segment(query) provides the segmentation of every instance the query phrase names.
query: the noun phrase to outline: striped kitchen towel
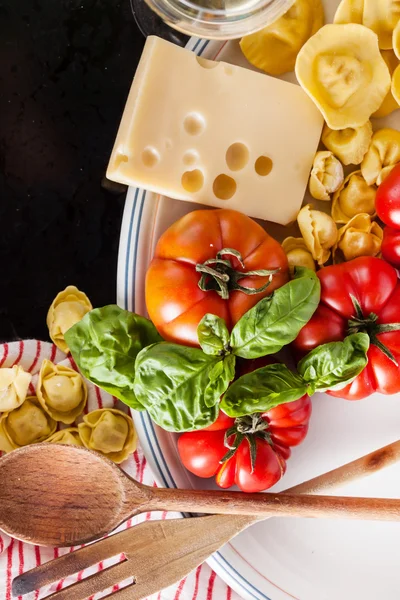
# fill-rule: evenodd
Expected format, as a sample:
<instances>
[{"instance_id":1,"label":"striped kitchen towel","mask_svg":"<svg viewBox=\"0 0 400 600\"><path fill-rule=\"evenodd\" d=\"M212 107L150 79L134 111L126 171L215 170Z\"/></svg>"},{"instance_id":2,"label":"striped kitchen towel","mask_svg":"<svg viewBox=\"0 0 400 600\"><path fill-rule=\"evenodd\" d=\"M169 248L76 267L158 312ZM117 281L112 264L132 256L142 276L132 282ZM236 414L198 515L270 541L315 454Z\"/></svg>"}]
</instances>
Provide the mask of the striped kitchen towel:
<instances>
[{"instance_id":1,"label":"striped kitchen towel","mask_svg":"<svg viewBox=\"0 0 400 600\"><path fill-rule=\"evenodd\" d=\"M75 549L73 548L60 549L34 546L15 540L0 532L0 600L12 600L11 585L14 577L34 567ZM228 587L207 565L203 564L179 583L153 596L147 600L239 600L239 596ZM0 345L0 367L9 367L18 363L33 374L30 393L33 394L42 361L46 358L52 361L76 368L71 357L67 357L52 344L33 340L28 340ZM139 449L126 461L122 464L122 468L134 478L148 485L156 485L141 449ZM127 412L130 410L115 398L88 382L88 404L85 412L104 407L116 407ZM82 572L67 580L63 580L25 597L28 600L39 600L94 572L99 571L115 563L115 559L101 563L93 569ZM118 530L123 530L145 520L155 519L178 518L178 513L148 513L134 518L122 525ZM91 598L91 600L97 600L112 591L107 590ZM122 587L132 581L123 582ZM120 589L117 584L113 591Z\"/></svg>"}]
</instances>

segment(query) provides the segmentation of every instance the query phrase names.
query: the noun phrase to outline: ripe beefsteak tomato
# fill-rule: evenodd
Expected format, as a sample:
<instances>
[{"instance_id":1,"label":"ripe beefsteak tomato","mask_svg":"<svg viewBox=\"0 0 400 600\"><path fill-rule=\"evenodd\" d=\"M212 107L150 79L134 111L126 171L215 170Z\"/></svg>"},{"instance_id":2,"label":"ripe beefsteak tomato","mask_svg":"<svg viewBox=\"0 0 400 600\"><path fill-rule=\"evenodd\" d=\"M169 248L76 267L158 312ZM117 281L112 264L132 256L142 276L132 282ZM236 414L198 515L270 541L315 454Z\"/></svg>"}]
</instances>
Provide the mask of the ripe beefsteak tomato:
<instances>
[{"instance_id":1,"label":"ripe beefsteak tomato","mask_svg":"<svg viewBox=\"0 0 400 600\"><path fill-rule=\"evenodd\" d=\"M172 225L160 238L156 247L154 257L147 272L145 290L147 310L150 318L163 338L170 341L198 347L197 326L205 313L212 313L224 319L229 329L251 308L263 298L288 281L288 264L286 256L280 244L252 219L236 211L224 209L192 211Z\"/></svg>"},{"instance_id":2,"label":"ripe beefsteak tomato","mask_svg":"<svg viewBox=\"0 0 400 600\"><path fill-rule=\"evenodd\" d=\"M277 406L265 413L237 418L231 418L221 411L216 422L206 429L182 434L178 441L178 450L183 464L189 471L202 478L215 477L217 485L222 488L228 488L236 484L242 491L251 493L266 490L279 481L286 471L286 462L291 454L291 447L299 445L307 435L312 408L310 397L306 395L299 400ZM249 365L239 370L240 375L273 362L265 359L258 359L254 361L246 361Z\"/></svg>"},{"instance_id":3,"label":"ripe beefsteak tomato","mask_svg":"<svg viewBox=\"0 0 400 600\"><path fill-rule=\"evenodd\" d=\"M343 340L346 335L359 331L368 333L371 344L368 353L368 365L353 382L342 389L328 392L334 396L350 400L364 399L374 392L389 394L400 393L400 286L398 282L396 270L382 259L371 257L360 257L345 263L323 268L318 273L321 283L321 299L319 307L307 325L303 327L294 343L295 349L301 353L306 353L321 344L329 342Z\"/></svg>"}]
</instances>

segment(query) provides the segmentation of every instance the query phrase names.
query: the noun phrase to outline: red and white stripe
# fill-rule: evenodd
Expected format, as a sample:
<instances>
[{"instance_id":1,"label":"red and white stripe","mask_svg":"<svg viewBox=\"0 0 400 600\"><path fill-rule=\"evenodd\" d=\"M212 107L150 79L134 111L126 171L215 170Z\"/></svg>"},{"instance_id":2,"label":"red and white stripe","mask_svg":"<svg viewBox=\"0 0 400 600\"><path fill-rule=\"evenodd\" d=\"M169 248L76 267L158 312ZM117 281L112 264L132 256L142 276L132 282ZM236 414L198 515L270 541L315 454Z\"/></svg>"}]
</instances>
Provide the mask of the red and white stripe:
<instances>
[{"instance_id":1,"label":"red and white stripe","mask_svg":"<svg viewBox=\"0 0 400 600\"><path fill-rule=\"evenodd\" d=\"M0 532L0 600L14 600L11 593L13 578L19 574L77 548L55 549L28 545L12 539ZM148 600L239 600L239 596L228 587L210 568L207 564L203 564L177 584L149 597ZM0 345L0 367L9 367L19 363L34 376L28 393L34 394L41 363L46 358L56 363L60 363L77 368L71 357L67 357L52 344L33 340L28 340ZM156 486L148 464L139 447L122 467L139 481L149 485ZM128 413L128 408L115 398L89 383L87 411L108 407L116 407ZM103 561L93 568L80 573L66 580L62 580L51 586L36 592L33 596L34 600L39 600L73 583L94 572L99 571L110 566L109 561ZM121 526L120 531L145 520L158 519L177 518L177 513L147 513L129 520ZM90 599L95 600L104 594L99 594ZM112 591L116 591L120 588L116 584ZM124 559L122 554L120 560Z\"/></svg>"}]
</instances>

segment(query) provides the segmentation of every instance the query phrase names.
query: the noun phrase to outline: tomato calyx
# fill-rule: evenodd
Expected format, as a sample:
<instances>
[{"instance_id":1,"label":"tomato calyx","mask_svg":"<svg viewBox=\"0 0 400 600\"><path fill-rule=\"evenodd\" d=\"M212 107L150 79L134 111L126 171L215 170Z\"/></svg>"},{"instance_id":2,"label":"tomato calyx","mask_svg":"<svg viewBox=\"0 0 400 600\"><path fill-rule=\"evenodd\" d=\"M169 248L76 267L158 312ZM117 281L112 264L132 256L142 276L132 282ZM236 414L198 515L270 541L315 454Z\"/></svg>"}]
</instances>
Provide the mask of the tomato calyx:
<instances>
[{"instance_id":1,"label":"tomato calyx","mask_svg":"<svg viewBox=\"0 0 400 600\"><path fill-rule=\"evenodd\" d=\"M229 299L229 295L230 291L238 290L249 295L253 295L264 292L270 285L274 274L278 273L281 269L244 271L238 271L234 268L231 260L225 257L230 256L235 258L244 270L245 266L241 254L233 248L224 248L216 254L216 258L207 259L204 263L196 265L196 271L202 274L198 284L199 288L203 291L214 291L218 294L225 300ZM239 280L249 276L269 277L268 282L259 288L251 288L240 285Z\"/></svg>"},{"instance_id":2,"label":"tomato calyx","mask_svg":"<svg viewBox=\"0 0 400 600\"><path fill-rule=\"evenodd\" d=\"M356 315L349 319L347 332L349 335L360 332L367 333L369 336L371 344L375 345L386 356L398 367L398 363L392 353L376 336L380 334L396 331L400 331L400 323L378 324L378 315L372 312L366 317L364 315L357 299L351 294L351 298L355 311Z\"/></svg>"},{"instance_id":3,"label":"tomato calyx","mask_svg":"<svg viewBox=\"0 0 400 600\"><path fill-rule=\"evenodd\" d=\"M256 438L261 439L272 445L271 435L268 432L269 425L267 421L263 419L261 413L256 413L236 418L233 426L226 431L224 439L224 444L229 450L220 461L221 465L234 456L240 445L245 440L249 444L251 464L251 473L255 472L254 471L257 453L257 449ZM234 436L232 443L229 439Z\"/></svg>"}]
</instances>

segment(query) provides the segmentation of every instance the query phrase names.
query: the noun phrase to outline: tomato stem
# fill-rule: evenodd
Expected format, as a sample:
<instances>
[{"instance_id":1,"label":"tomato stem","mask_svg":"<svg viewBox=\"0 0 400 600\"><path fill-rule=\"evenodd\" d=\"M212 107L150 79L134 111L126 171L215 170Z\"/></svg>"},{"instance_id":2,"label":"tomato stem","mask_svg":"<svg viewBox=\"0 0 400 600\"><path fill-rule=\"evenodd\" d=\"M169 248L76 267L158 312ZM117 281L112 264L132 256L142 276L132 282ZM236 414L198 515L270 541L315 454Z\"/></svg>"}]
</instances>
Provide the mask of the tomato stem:
<instances>
[{"instance_id":1,"label":"tomato stem","mask_svg":"<svg viewBox=\"0 0 400 600\"><path fill-rule=\"evenodd\" d=\"M223 464L234 456L240 445L244 440L249 444L251 467L251 473L254 472L257 454L257 449L256 438L262 439L272 445L272 441L268 432L269 424L267 420L263 419L261 413L254 413L254 414L236 418L233 426L226 431L224 439L224 444L229 450L219 462ZM229 440L234 436L232 443Z\"/></svg>"},{"instance_id":2,"label":"tomato stem","mask_svg":"<svg viewBox=\"0 0 400 600\"><path fill-rule=\"evenodd\" d=\"M398 363L389 348L378 339L376 335L396 331L400 331L400 323L378 324L378 315L371 313L366 318L364 315L360 304L356 298L351 294L351 298L356 314L357 315L349 319L347 332L349 335L360 332L364 332L368 334L372 345L374 345L398 367Z\"/></svg>"},{"instance_id":3,"label":"tomato stem","mask_svg":"<svg viewBox=\"0 0 400 600\"><path fill-rule=\"evenodd\" d=\"M238 261L241 268L245 270L245 266L241 254L237 251L231 248L225 248L217 253L216 258L208 259L204 263L196 265L196 271L202 274L198 284L199 288L203 291L214 291L220 295L225 300L229 299L229 292L236 290L251 295L262 293L268 288L271 283L273 275L279 272L280 269L239 271L234 268L231 260L222 257L231 256ZM268 277L268 281L263 285L258 288L252 288L240 285L239 281L244 278L251 276Z\"/></svg>"}]
</instances>

